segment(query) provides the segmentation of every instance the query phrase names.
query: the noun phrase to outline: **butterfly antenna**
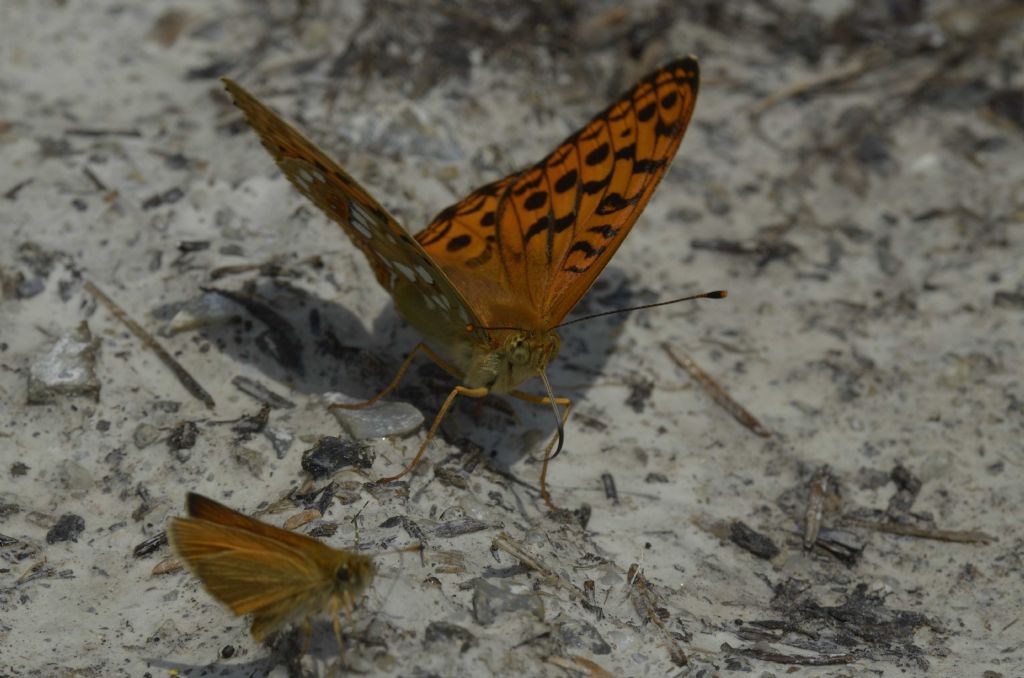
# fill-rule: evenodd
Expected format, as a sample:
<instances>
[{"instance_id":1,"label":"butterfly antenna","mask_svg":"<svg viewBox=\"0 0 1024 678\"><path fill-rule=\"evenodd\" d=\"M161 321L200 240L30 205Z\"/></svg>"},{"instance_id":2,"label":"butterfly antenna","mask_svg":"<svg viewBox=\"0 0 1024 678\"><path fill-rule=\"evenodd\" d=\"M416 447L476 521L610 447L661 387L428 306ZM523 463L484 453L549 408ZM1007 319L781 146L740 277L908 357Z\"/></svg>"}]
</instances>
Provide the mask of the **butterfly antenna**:
<instances>
[{"instance_id":1,"label":"butterfly antenna","mask_svg":"<svg viewBox=\"0 0 1024 678\"><path fill-rule=\"evenodd\" d=\"M550 461L557 457L563 448L564 436L564 428L562 422L562 418L557 405L553 391L544 369L540 369L539 375L544 385L556 420L558 441L554 454L547 460Z\"/></svg>"},{"instance_id":2,"label":"butterfly antenna","mask_svg":"<svg viewBox=\"0 0 1024 678\"><path fill-rule=\"evenodd\" d=\"M361 514L368 504L368 500L355 514L352 518L352 523L353 521L355 535L354 540L354 550L358 552L360 545L360 534L359 519Z\"/></svg>"},{"instance_id":3,"label":"butterfly antenna","mask_svg":"<svg viewBox=\"0 0 1024 678\"><path fill-rule=\"evenodd\" d=\"M721 299L728 296L727 290L717 290L684 297L666 301L613 310L589 315L574 319L556 326L556 328L560 328L577 323L601 317L664 306L690 300L703 299Z\"/></svg>"}]
</instances>

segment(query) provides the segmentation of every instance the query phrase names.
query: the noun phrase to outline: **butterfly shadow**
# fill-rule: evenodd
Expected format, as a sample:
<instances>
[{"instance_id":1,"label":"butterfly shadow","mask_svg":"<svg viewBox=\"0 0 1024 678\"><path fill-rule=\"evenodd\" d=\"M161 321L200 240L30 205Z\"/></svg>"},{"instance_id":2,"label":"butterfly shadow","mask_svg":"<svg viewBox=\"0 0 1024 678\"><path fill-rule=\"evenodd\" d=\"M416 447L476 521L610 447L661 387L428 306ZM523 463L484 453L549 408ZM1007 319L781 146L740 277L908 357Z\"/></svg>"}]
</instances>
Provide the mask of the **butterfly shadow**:
<instances>
[{"instance_id":1,"label":"butterfly shadow","mask_svg":"<svg viewBox=\"0 0 1024 678\"><path fill-rule=\"evenodd\" d=\"M269 389L281 395L283 388L309 395L337 391L354 398L369 398L390 382L405 356L420 340L416 331L405 324L389 304L369 325L340 301L326 300L298 286L277 279L258 278L239 285L218 284L207 288L245 308L239 322L202 328L198 332L223 353L265 375ZM491 396L480 401L462 399L445 420L441 433L449 441L466 438L490 452L491 462L506 471L533 446L509 444L509 434L517 429L538 432L537 438L549 439L557 427L551 410L503 396ZM616 336L627 316L613 314L560 329L562 340L561 351L547 371L556 395L572 398L577 414L585 409L583 399L596 380L606 375L606 364L616 349ZM659 295L647 288L637 288L623 270L609 266L567 320L656 301ZM428 359L417 358L395 392L388 398L410 402L423 411L429 422L456 383L452 376ZM522 390L540 395L544 392L539 379L522 384ZM565 445L571 446L573 420L571 416ZM613 375L628 382L629 375Z\"/></svg>"},{"instance_id":2,"label":"butterfly shadow","mask_svg":"<svg viewBox=\"0 0 1024 678\"><path fill-rule=\"evenodd\" d=\"M385 384L393 376L392 349L403 341L401 321L391 308L382 315L388 317L368 332L365 322L342 303L326 300L292 283L261 277L240 285L223 284L203 288L238 305L238 321L199 328L198 333L225 355L261 373L268 381L262 385L287 399L287 391L306 394L319 394L336 391L354 395L364 392L365 384Z\"/></svg>"},{"instance_id":3,"label":"butterfly shadow","mask_svg":"<svg viewBox=\"0 0 1024 678\"><path fill-rule=\"evenodd\" d=\"M145 658L150 665L168 671L176 671L181 675L215 675L222 678L251 678L255 676L266 676L279 667L285 667L288 676L347 675L346 665L352 662L359 662L359 655L369 644L346 637L346 655L339 667L339 649L330 619L317 619L310 622L311 632L309 636L299 624L271 635L259 647L255 652L258 656L246 661L230 658L210 663L194 663L161 658Z\"/></svg>"}]
</instances>

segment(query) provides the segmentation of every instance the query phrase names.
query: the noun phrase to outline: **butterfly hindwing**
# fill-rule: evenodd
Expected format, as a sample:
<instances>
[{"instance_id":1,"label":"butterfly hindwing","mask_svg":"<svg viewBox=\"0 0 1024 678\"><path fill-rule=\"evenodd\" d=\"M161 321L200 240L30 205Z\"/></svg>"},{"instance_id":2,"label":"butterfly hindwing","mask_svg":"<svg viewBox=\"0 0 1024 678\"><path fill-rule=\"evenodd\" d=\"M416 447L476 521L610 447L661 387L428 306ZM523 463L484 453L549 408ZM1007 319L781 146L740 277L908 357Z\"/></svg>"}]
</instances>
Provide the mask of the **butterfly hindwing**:
<instances>
[{"instance_id":1,"label":"butterfly hindwing","mask_svg":"<svg viewBox=\"0 0 1024 678\"><path fill-rule=\"evenodd\" d=\"M484 322L540 330L555 327L579 301L627 235L674 157L686 129L695 104L699 79L697 60L687 57L670 63L642 79L634 87L533 167L482 188L443 212L416 238L452 279L474 308L500 309L502 316L497 322L481 309Z\"/></svg>"},{"instance_id":2,"label":"butterfly hindwing","mask_svg":"<svg viewBox=\"0 0 1024 678\"><path fill-rule=\"evenodd\" d=\"M227 89L283 172L294 186L343 228L358 248L364 252L379 282L394 296L403 315L410 309L424 309L430 312L409 320L428 336L467 338L467 325L480 326L479 322L471 307L444 273L411 235L350 176L300 133L232 80L224 79Z\"/></svg>"}]
</instances>

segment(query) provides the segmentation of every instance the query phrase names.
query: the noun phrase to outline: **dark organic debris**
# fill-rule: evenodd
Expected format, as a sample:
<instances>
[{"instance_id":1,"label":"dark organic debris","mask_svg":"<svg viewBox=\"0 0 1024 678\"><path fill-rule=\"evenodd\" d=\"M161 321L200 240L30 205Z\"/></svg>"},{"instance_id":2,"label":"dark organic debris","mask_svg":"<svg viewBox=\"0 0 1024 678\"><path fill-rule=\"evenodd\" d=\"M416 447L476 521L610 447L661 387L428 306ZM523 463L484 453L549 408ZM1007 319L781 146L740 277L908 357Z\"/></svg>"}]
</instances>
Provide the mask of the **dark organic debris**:
<instances>
[{"instance_id":1,"label":"dark organic debris","mask_svg":"<svg viewBox=\"0 0 1024 678\"><path fill-rule=\"evenodd\" d=\"M755 264L758 269L763 268L775 260L787 261L793 256L800 252L798 247L786 241L762 240L750 242L721 238L712 238L710 239L693 239L690 244L692 249L712 251L727 254L755 257Z\"/></svg>"},{"instance_id":2,"label":"dark organic debris","mask_svg":"<svg viewBox=\"0 0 1024 678\"><path fill-rule=\"evenodd\" d=\"M465 652L478 644L477 638L470 632L466 629L455 624L442 621L434 621L427 625L424 634L424 645L442 642L449 642L454 641L460 643L459 652Z\"/></svg>"},{"instance_id":3,"label":"dark organic debris","mask_svg":"<svg viewBox=\"0 0 1024 678\"><path fill-rule=\"evenodd\" d=\"M570 510L571 509L558 508L549 510L547 514L548 519L561 524L569 526L577 526L585 530L592 515L592 508L587 504L582 504L579 508Z\"/></svg>"},{"instance_id":4,"label":"dark organic debris","mask_svg":"<svg viewBox=\"0 0 1024 678\"><path fill-rule=\"evenodd\" d=\"M611 473L606 472L601 474L601 479L606 498L610 500L614 506L619 504L619 499L614 478Z\"/></svg>"},{"instance_id":5,"label":"dark organic debris","mask_svg":"<svg viewBox=\"0 0 1024 678\"><path fill-rule=\"evenodd\" d=\"M602 607L597 604L595 582L590 579L584 581L582 589L583 597L580 602L587 611L593 613L598 620L604 619L604 611Z\"/></svg>"},{"instance_id":6,"label":"dark organic debris","mask_svg":"<svg viewBox=\"0 0 1024 678\"><path fill-rule=\"evenodd\" d=\"M205 65L188 69L185 75L185 80L205 80L217 78L233 71L235 67L234 61L227 58L216 58Z\"/></svg>"},{"instance_id":7,"label":"dark organic debris","mask_svg":"<svg viewBox=\"0 0 1024 678\"><path fill-rule=\"evenodd\" d=\"M434 475L442 484L464 490L468 488L468 481L465 473L460 471L449 468L440 464L434 464L433 469Z\"/></svg>"},{"instance_id":8,"label":"dark organic debris","mask_svg":"<svg viewBox=\"0 0 1024 678\"><path fill-rule=\"evenodd\" d=\"M22 509L17 503L0 501L0 523L11 516L20 513Z\"/></svg>"},{"instance_id":9,"label":"dark organic debris","mask_svg":"<svg viewBox=\"0 0 1024 678\"><path fill-rule=\"evenodd\" d=\"M308 508L314 508L322 515L326 514L335 497L336 486L335 483L329 483L318 492L313 494L305 505Z\"/></svg>"},{"instance_id":10,"label":"dark organic debris","mask_svg":"<svg viewBox=\"0 0 1024 678\"><path fill-rule=\"evenodd\" d=\"M143 557L152 553L164 546L168 544L168 539L165 531L162 531L148 538L134 547L133 552L133 557L138 558Z\"/></svg>"},{"instance_id":11,"label":"dark organic debris","mask_svg":"<svg viewBox=\"0 0 1024 678\"><path fill-rule=\"evenodd\" d=\"M132 519L137 522L141 521L146 515L152 511L154 507L151 495L147 486L142 483L138 483L136 487L136 495L141 501L140 505L132 512Z\"/></svg>"},{"instance_id":12,"label":"dark organic debris","mask_svg":"<svg viewBox=\"0 0 1024 678\"><path fill-rule=\"evenodd\" d=\"M781 552L772 539L754 530L741 521L734 521L730 526L729 536L732 542L756 556L765 559L772 559Z\"/></svg>"},{"instance_id":13,"label":"dark organic debris","mask_svg":"<svg viewBox=\"0 0 1024 678\"><path fill-rule=\"evenodd\" d=\"M866 545L864 539L859 535L845 530L821 528L814 543L815 547L824 550L845 564L851 566L855 565L861 556Z\"/></svg>"},{"instance_id":14,"label":"dark organic debris","mask_svg":"<svg viewBox=\"0 0 1024 678\"><path fill-rule=\"evenodd\" d=\"M46 540L48 544L53 544L58 542L71 541L77 542L77 539L85 528L85 522L82 517L72 513L68 513L61 516L53 527L46 533Z\"/></svg>"},{"instance_id":15,"label":"dark organic debris","mask_svg":"<svg viewBox=\"0 0 1024 678\"><path fill-rule=\"evenodd\" d=\"M338 523L332 522L322 522L311 529L307 534L312 537L320 539L332 537L337 531L339 527Z\"/></svg>"},{"instance_id":16,"label":"dark organic debris","mask_svg":"<svg viewBox=\"0 0 1024 678\"><path fill-rule=\"evenodd\" d=\"M25 187L29 185L34 181L34 177L29 177L15 184L3 194L5 199L13 201L17 199L18 193Z\"/></svg>"},{"instance_id":17,"label":"dark organic debris","mask_svg":"<svg viewBox=\"0 0 1024 678\"><path fill-rule=\"evenodd\" d=\"M179 201L183 197L184 193L180 187L174 187L161 193L155 194L144 200L141 205L143 210L147 210L155 208L165 204L172 204Z\"/></svg>"},{"instance_id":18,"label":"dark organic debris","mask_svg":"<svg viewBox=\"0 0 1024 678\"><path fill-rule=\"evenodd\" d=\"M763 661L801 666L823 666L840 665L852 663L856 658L853 654L827 655L800 655L775 652L757 647L745 648L734 648L725 643L720 647L724 652L738 654Z\"/></svg>"},{"instance_id":19,"label":"dark organic debris","mask_svg":"<svg viewBox=\"0 0 1024 678\"><path fill-rule=\"evenodd\" d=\"M842 518L843 522L849 525L897 535L915 537L957 543L971 543L988 544L995 541L994 537L982 531L975 530L961 531L930 528L900 523L883 522L864 519L853 515L844 515Z\"/></svg>"},{"instance_id":20,"label":"dark organic debris","mask_svg":"<svg viewBox=\"0 0 1024 678\"><path fill-rule=\"evenodd\" d=\"M208 250L211 246L211 242L208 240L183 240L178 243L177 248L180 253L185 254Z\"/></svg>"},{"instance_id":21,"label":"dark organic debris","mask_svg":"<svg viewBox=\"0 0 1024 678\"><path fill-rule=\"evenodd\" d=\"M543 574L563 589L579 594L584 593L563 577L556 573L536 556L528 551L522 546L511 539L509 535L503 532L498 535L492 540L491 551L495 553L500 550L509 554L515 558L521 566Z\"/></svg>"},{"instance_id":22,"label":"dark organic debris","mask_svg":"<svg viewBox=\"0 0 1024 678\"><path fill-rule=\"evenodd\" d=\"M183 421L176 427L172 431L167 440L167 444L172 451L188 450L194 447L197 441L199 434L199 430L196 424L191 421Z\"/></svg>"},{"instance_id":23,"label":"dark organic debris","mask_svg":"<svg viewBox=\"0 0 1024 678\"><path fill-rule=\"evenodd\" d=\"M65 129L65 134L69 136L102 137L107 136L130 137L138 138L142 136L142 132L138 129L128 128L119 129L113 128L96 128L74 127Z\"/></svg>"},{"instance_id":24,"label":"dark organic debris","mask_svg":"<svg viewBox=\"0 0 1024 678\"><path fill-rule=\"evenodd\" d=\"M243 416L231 429L237 435L236 442L245 442L264 430L269 420L269 414L271 409L270 405L264 404L256 414Z\"/></svg>"},{"instance_id":25,"label":"dark organic debris","mask_svg":"<svg viewBox=\"0 0 1024 678\"><path fill-rule=\"evenodd\" d=\"M995 114L1009 121L1024 131L1024 89L1005 89L993 93L988 101L988 107Z\"/></svg>"},{"instance_id":26,"label":"dark organic debris","mask_svg":"<svg viewBox=\"0 0 1024 678\"><path fill-rule=\"evenodd\" d=\"M772 435L771 431L729 395L724 388L720 385L687 355L676 352L667 342L661 346L675 364L690 374L704 389L713 400L727 411L735 419L757 435L763 437L768 437Z\"/></svg>"},{"instance_id":27,"label":"dark organic debris","mask_svg":"<svg viewBox=\"0 0 1024 678\"><path fill-rule=\"evenodd\" d=\"M648 582L638 564L632 563L627 574L628 594L635 611L645 623L650 623L660 631L663 644L668 651L670 660L677 666L684 666L689 662L688 657L673 635L665 628L665 623L671 616L668 610L663 603L661 597L654 587Z\"/></svg>"},{"instance_id":28,"label":"dark organic debris","mask_svg":"<svg viewBox=\"0 0 1024 678\"><path fill-rule=\"evenodd\" d=\"M599 655L611 654L611 647L603 638L595 627L586 621L578 620L573 620L560 623L555 628L555 636L562 646L568 650L581 651Z\"/></svg>"},{"instance_id":29,"label":"dark organic debris","mask_svg":"<svg viewBox=\"0 0 1024 678\"><path fill-rule=\"evenodd\" d=\"M375 454L370 446L360 442L328 436L324 436L314 446L303 453L301 463L302 468L316 479L327 477L341 469L350 466L358 468L371 468L375 459Z\"/></svg>"},{"instance_id":30,"label":"dark organic debris","mask_svg":"<svg viewBox=\"0 0 1024 678\"><path fill-rule=\"evenodd\" d=\"M776 585L772 607L783 614L788 632L784 639L787 644L807 650L831 654L838 648L845 648L878 657L887 657L899 660L912 659L916 664L926 663L923 650L912 643L918 628L926 626L937 632L943 631L938 624L919 613L885 607L885 593L869 590L866 584L857 584L842 604L835 606L822 605L806 592L808 584L800 580L790 579Z\"/></svg>"},{"instance_id":31,"label":"dark organic debris","mask_svg":"<svg viewBox=\"0 0 1024 678\"><path fill-rule=\"evenodd\" d=\"M1024 292L1013 292L1002 290L994 292L993 299L993 305L998 308L1024 310Z\"/></svg>"},{"instance_id":32,"label":"dark organic debris","mask_svg":"<svg viewBox=\"0 0 1024 678\"><path fill-rule=\"evenodd\" d=\"M892 519L898 521L906 517L920 491L922 484L921 480L915 476L905 467L898 464L891 472L890 477L897 487L897 491L890 499L886 513Z\"/></svg>"},{"instance_id":33,"label":"dark organic debris","mask_svg":"<svg viewBox=\"0 0 1024 678\"><path fill-rule=\"evenodd\" d=\"M433 536L440 538L449 538L480 531L490 528L489 524L470 517L465 517L437 525L432 531Z\"/></svg>"},{"instance_id":34,"label":"dark organic debris","mask_svg":"<svg viewBox=\"0 0 1024 678\"><path fill-rule=\"evenodd\" d=\"M426 540L422 529L412 520L406 516L394 516L381 523L380 527L387 528L401 525L408 535L420 543L425 544Z\"/></svg>"},{"instance_id":35,"label":"dark organic debris","mask_svg":"<svg viewBox=\"0 0 1024 678\"><path fill-rule=\"evenodd\" d=\"M810 79L794 83L766 97L753 106L750 110L751 117L756 118L771 108L786 100L799 97L804 99L810 94L818 90L846 83L856 78L879 65L882 60L878 58L854 60L831 70L824 70L819 74Z\"/></svg>"},{"instance_id":36,"label":"dark organic debris","mask_svg":"<svg viewBox=\"0 0 1024 678\"><path fill-rule=\"evenodd\" d=\"M530 595L516 594L494 585L482 579L478 578L472 581L473 595L472 602L474 619L481 625L490 625L501 615L521 611L525 611L534 615L538 620L542 620L544 615L544 608L542 599L536 595Z\"/></svg>"},{"instance_id":37,"label":"dark organic debris","mask_svg":"<svg viewBox=\"0 0 1024 678\"><path fill-rule=\"evenodd\" d=\"M252 379L242 376L237 376L232 379L232 384L241 391L270 407L277 409L291 409L295 408L295 403L275 393L260 383Z\"/></svg>"},{"instance_id":38,"label":"dark organic debris","mask_svg":"<svg viewBox=\"0 0 1024 678\"><path fill-rule=\"evenodd\" d=\"M215 408L215 402L212 397L184 368L179 362L140 325L136 322L108 296L90 281L86 281L83 286L105 306L119 320L172 371L189 393L201 401L210 409Z\"/></svg>"},{"instance_id":39,"label":"dark organic debris","mask_svg":"<svg viewBox=\"0 0 1024 678\"><path fill-rule=\"evenodd\" d=\"M626 399L625 404L631 408L635 413L642 413L653 392L654 386L654 382L646 379L634 378L629 383L630 392Z\"/></svg>"},{"instance_id":40,"label":"dark organic debris","mask_svg":"<svg viewBox=\"0 0 1024 678\"><path fill-rule=\"evenodd\" d=\"M889 276L895 276L903 269L903 263L894 253L892 247L892 241L891 237L887 235L878 239L875 244L875 253L879 268L883 272Z\"/></svg>"},{"instance_id":41,"label":"dark organic debris","mask_svg":"<svg viewBox=\"0 0 1024 678\"><path fill-rule=\"evenodd\" d=\"M572 417L574 421L578 422L587 429L599 432L607 430L608 426L606 423L596 416L592 416L584 412L576 412L574 409Z\"/></svg>"},{"instance_id":42,"label":"dark organic debris","mask_svg":"<svg viewBox=\"0 0 1024 678\"><path fill-rule=\"evenodd\" d=\"M803 538L803 545L805 549L812 549L817 539L822 525L822 521L826 514L834 512L840 501L838 480L831 472L827 466L823 466L816 471L809 484L806 506L804 513L805 526Z\"/></svg>"}]
</instances>

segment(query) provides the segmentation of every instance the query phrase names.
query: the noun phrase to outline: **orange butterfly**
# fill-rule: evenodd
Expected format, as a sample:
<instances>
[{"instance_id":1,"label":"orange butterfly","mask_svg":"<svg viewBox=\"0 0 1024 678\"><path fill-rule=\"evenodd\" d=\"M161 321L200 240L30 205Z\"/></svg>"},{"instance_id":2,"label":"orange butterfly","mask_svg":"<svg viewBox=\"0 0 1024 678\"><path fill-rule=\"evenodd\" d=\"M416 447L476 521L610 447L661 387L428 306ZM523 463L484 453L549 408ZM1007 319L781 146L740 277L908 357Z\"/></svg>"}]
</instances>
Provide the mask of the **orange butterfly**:
<instances>
[{"instance_id":1,"label":"orange butterfly","mask_svg":"<svg viewBox=\"0 0 1024 678\"><path fill-rule=\"evenodd\" d=\"M330 610L339 649L343 649L339 611L350 615L358 596L374 576L375 568L369 556L329 547L310 537L272 526L244 515L198 494L189 493L187 497L188 518L173 518L167 532L172 547L212 596L229 606L236 615L254 614L250 633L257 642L291 621L301 621L309 629L309 617Z\"/></svg>"},{"instance_id":2,"label":"orange butterfly","mask_svg":"<svg viewBox=\"0 0 1024 678\"><path fill-rule=\"evenodd\" d=\"M544 371L561 346L557 327L591 285L626 237L675 155L694 109L699 79L697 59L686 56L651 73L536 165L480 188L442 212L414 238L350 176L306 138L230 79L225 86L289 181L341 226L366 256L379 282L392 294L398 313L445 355L420 342L406 358L392 382L368 402L333 407L368 407L395 388L418 350L426 354L461 382L449 393L412 462L399 474L380 481L399 479L414 468L458 395L480 398L490 393L506 393L532 403L551 404L558 422L557 437L546 447L540 481L541 496L553 508L545 483L549 460L561 450L564 426L572 400L554 395ZM535 376L544 382L546 397L517 391L519 384ZM721 298L725 292L712 292L697 297Z\"/></svg>"}]
</instances>

